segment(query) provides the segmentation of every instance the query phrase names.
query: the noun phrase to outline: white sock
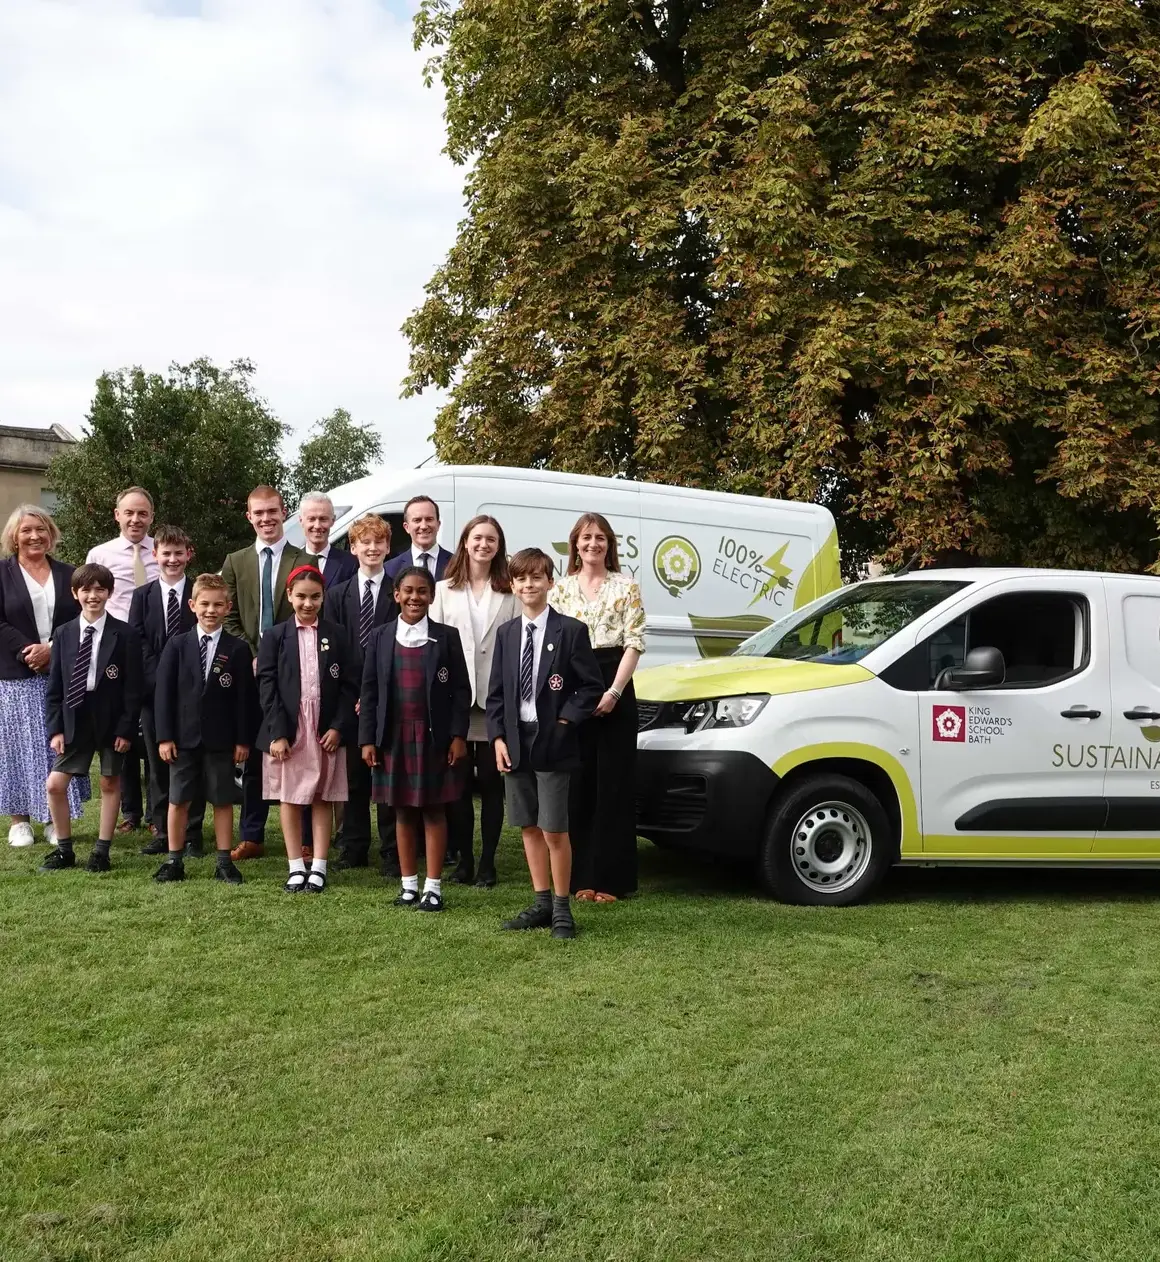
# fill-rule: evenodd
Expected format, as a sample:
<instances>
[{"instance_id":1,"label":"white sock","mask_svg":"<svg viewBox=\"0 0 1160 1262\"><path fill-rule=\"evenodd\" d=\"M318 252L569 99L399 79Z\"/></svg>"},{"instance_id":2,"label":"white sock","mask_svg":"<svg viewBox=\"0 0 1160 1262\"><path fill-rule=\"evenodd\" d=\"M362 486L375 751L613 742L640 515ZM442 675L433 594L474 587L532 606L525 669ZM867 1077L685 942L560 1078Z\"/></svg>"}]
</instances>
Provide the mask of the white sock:
<instances>
[{"instance_id":1,"label":"white sock","mask_svg":"<svg viewBox=\"0 0 1160 1262\"><path fill-rule=\"evenodd\" d=\"M441 878L426 877L424 884L424 893L431 892L441 896Z\"/></svg>"},{"instance_id":2,"label":"white sock","mask_svg":"<svg viewBox=\"0 0 1160 1262\"><path fill-rule=\"evenodd\" d=\"M304 875L306 871L305 861L301 858L289 860L289 870L291 874L299 873Z\"/></svg>"},{"instance_id":3,"label":"white sock","mask_svg":"<svg viewBox=\"0 0 1160 1262\"><path fill-rule=\"evenodd\" d=\"M326 875L327 871L327 859L313 858L310 871Z\"/></svg>"},{"instance_id":4,"label":"white sock","mask_svg":"<svg viewBox=\"0 0 1160 1262\"><path fill-rule=\"evenodd\" d=\"M402 882L402 888L404 892L408 892L418 893L418 874L410 876L404 876L401 878Z\"/></svg>"}]
</instances>

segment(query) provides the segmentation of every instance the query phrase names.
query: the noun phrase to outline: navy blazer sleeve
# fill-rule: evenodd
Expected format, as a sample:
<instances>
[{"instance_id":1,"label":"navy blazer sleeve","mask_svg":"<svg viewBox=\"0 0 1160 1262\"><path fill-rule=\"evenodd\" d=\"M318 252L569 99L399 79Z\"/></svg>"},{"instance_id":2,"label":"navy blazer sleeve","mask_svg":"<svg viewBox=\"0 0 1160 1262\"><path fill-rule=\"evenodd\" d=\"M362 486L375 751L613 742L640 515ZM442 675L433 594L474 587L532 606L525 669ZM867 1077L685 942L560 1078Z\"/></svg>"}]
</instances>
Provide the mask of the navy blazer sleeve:
<instances>
[{"instance_id":1,"label":"navy blazer sleeve","mask_svg":"<svg viewBox=\"0 0 1160 1262\"><path fill-rule=\"evenodd\" d=\"M288 730L287 717L279 695L278 678L279 659L284 637L282 632L285 625L295 626L295 623L277 625L262 637L257 658L257 684L260 707L269 743L279 739L294 740L294 732Z\"/></svg>"},{"instance_id":2,"label":"navy blazer sleeve","mask_svg":"<svg viewBox=\"0 0 1160 1262\"><path fill-rule=\"evenodd\" d=\"M460 635L456 628L447 626L447 651L449 659L450 683L452 694L452 705L450 719L450 737L466 739L469 730L471 703L471 685Z\"/></svg>"},{"instance_id":3,"label":"navy blazer sleeve","mask_svg":"<svg viewBox=\"0 0 1160 1262\"><path fill-rule=\"evenodd\" d=\"M154 690L156 685L159 657L153 648L147 633L145 614L146 594L150 587L146 584L135 589L132 595L127 623L137 634L141 641L142 649L143 682L145 694L145 704L152 704Z\"/></svg>"},{"instance_id":4,"label":"navy blazer sleeve","mask_svg":"<svg viewBox=\"0 0 1160 1262\"><path fill-rule=\"evenodd\" d=\"M62 660L62 636L58 635L53 638L46 701L46 730L50 738L64 732L63 715L63 707L65 695Z\"/></svg>"},{"instance_id":5,"label":"navy blazer sleeve","mask_svg":"<svg viewBox=\"0 0 1160 1262\"><path fill-rule=\"evenodd\" d=\"M374 745L376 741L379 694L377 671L378 667L378 651L381 634L395 634L395 629L392 624L387 624L389 632L379 628L372 632L364 658L359 703L358 743L362 746Z\"/></svg>"},{"instance_id":6,"label":"navy blazer sleeve","mask_svg":"<svg viewBox=\"0 0 1160 1262\"><path fill-rule=\"evenodd\" d=\"M487 729L489 740L507 740L505 720L504 648L507 637L502 626L495 637L492 663L485 709Z\"/></svg>"},{"instance_id":7,"label":"navy blazer sleeve","mask_svg":"<svg viewBox=\"0 0 1160 1262\"><path fill-rule=\"evenodd\" d=\"M178 637L173 637L166 644L156 668L154 699L154 711L155 733L158 744L177 741L179 692L179 660Z\"/></svg>"},{"instance_id":8,"label":"navy blazer sleeve","mask_svg":"<svg viewBox=\"0 0 1160 1262\"><path fill-rule=\"evenodd\" d=\"M603 677L591 646L588 628L582 621L577 629L571 655L570 664L576 676L576 687L560 710L560 716L572 723L579 723L591 717L605 690Z\"/></svg>"},{"instance_id":9,"label":"navy blazer sleeve","mask_svg":"<svg viewBox=\"0 0 1160 1262\"><path fill-rule=\"evenodd\" d=\"M123 624L126 638L123 671L124 685L122 693L122 711L115 728L115 736L131 741L137 737L144 694L144 678L141 638L127 624Z\"/></svg>"}]
</instances>

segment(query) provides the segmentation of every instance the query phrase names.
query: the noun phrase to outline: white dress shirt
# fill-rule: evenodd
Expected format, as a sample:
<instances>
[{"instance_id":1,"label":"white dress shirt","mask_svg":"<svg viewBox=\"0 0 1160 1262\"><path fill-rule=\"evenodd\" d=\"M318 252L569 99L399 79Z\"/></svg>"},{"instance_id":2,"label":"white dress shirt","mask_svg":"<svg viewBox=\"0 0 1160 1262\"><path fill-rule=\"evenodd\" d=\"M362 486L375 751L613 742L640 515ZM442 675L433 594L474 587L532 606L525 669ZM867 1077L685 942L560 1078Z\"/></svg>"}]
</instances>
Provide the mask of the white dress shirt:
<instances>
[{"instance_id":1,"label":"white dress shirt","mask_svg":"<svg viewBox=\"0 0 1160 1262\"><path fill-rule=\"evenodd\" d=\"M412 565L416 567L425 569L435 578L438 560L439 547L437 542L432 548L425 550L419 550L413 544L411 549ZM423 558L430 556L429 566Z\"/></svg>"},{"instance_id":2,"label":"white dress shirt","mask_svg":"<svg viewBox=\"0 0 1160 1262\"><path fill-rule=\"evenodd\" d=\"M206 652L206 663L203 678L203 683L208 679L216 651L221 635L221 626L212 632L205 631L198 622L197 627L197 647L200 654L201 641L208 634L211 641Z\"/></svg>"},{"instance_id":3,"label":"white dress shirt","mask_svg":"<svg viewBox=\"0 0 1160 1262\"><path fill-rule=\"evenodd\" d=\"M273 554L271 560L271 583L274 605L274 612L276 613L279 597L277 576L282 554L289 541L284 534L279 540L273 543L267 543L257 538L255 542L255 548L258 558L258 580L259 606L258 629L262 627L262 615L264 600L262 581L262 568L265 559L263 555L266 548L270 548Z\"/></svg>"},{"instance_id":4,"label":"white dress shirt","mask_svg":"<svg viewBox=\"0 0 1160 1262\"><path fill-rule=\"evenodd\" d=\"M535 619L529 620L526 615L521 615L521 634L517 667L517 689L520 697L519 716L521 722L530 723L538 722L538 716L535 697L535 686L538 679L547 621L550 607L546 606ZM533 646L533 696L531 701L524 700L520 686L523 657L529 624L535 627Z\"/></svg>"},{"instance_id":5,"label":"white dress shirt","mask_svg":"<svg viewBox=\"0 0 1160 1262\"><path fill-rule=\"evenodd\" d=\"M41 645L50 643L53 618L55 612L56 592L54 577L51 571L47 582L43 587L22 565L20 571L25 583L32 604L37 632Z\"/></svg>"},{"instance_id":6,"label":"white dress shirt","mask_svg":"<svg viewBox=\"0 0 1160 1262\"><path fill-rule=\"evenodd\" d=\"M137 546L122 535L105 543L97 545L90 550L86 558L86 562L104 565L112 573L114 580L114 590L106 605L106 612L123 621L127 621L132 595L137 585L134 574L135 550L139 546L146 583L158 577L158 566L153 555L154 539L147 535Z\"/></svg>"},{"instance_id":7,"label":"white dress shirt","mask_svg":"<svg viewBox=\"0 0 1160 1262\"><path fill-rule=\"evenodd\" d=\"M94 634L92 640L91 654L86 683L86 692L94 691L97 681L98 658L101 641L108 617L107 612L94 622L87 621L83 614L79 618L80 634L78 645L78 650L88 628L94 628ZM69 681L65 681L66 691Z\"/></svg>"},{"instance_id":8,"label":"white dress shirt","mask_svg":"<svg viewBox=\"0 0 1160 1262\"><path fill-rule=\"evenodd\" d=\"M396 630L396 642L405 647L421 647L427 643L430 638L429 633L429 620L425 615L419 622L412 624L405 622L401 615L395 620Z\"/></svg>"},{"instance_id":9,"label":"white dress shirt","mask_svg":"<svg viewBox=\"0 0 1160 1262\"><path fill-rule=\"evenodd\" d=\"M169 584L162 577L158 580L161 599L163 619L167 619L169 592L175 590L179 609L184 605L184 593L186 585L186 578L184 574L175 584Z\"/></svg>"},{"instance_id":10,"label":"white dress shirt","mask_svg":"<svg viewBox=\"0 0 1160 1262\"><path fill-rule=\"evenodd\" d=\"M357 595L360 606L366 590L366 582L370 582L372 586L372 600L373 608L377 610L380 592L385 577L385 573L381 568L377 574L368 574L360 567L357 576Z\"/></svg>"},{"instance_id":11,"label":"white dress shirt","mask_svg":"<svg viewBox=\"0 0 1160 1262\"><path fill-rule=\"evenodd\" d=\"M315 563L318 569L325 574L325 563L332 549L328 541L322 551L316 554L312 552L309 545L307 545L307 552L311 559L311 563Z\"/></svg>"}]
</instances>

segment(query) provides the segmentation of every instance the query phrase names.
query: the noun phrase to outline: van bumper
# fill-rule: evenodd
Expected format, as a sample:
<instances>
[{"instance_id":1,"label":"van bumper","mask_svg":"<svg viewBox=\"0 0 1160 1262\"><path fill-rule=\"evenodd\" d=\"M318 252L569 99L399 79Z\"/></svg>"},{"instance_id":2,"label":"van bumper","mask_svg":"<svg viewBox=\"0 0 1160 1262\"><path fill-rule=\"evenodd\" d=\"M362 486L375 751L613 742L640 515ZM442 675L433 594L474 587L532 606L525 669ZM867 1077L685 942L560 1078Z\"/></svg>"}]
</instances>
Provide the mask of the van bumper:
<instances>
[{"instance_id":1,"label":"van bumper","mask_svg":"<svg viewBox=\"0 0 1160 1262\"><path fill-rule=\"evenodd\" d=\"M751 856L758 851L769 805L780 778L754 754L738 751L644 749L638 751L636 801L638 834L661 845L739 856Z\"/></svg>"}]
</instances>

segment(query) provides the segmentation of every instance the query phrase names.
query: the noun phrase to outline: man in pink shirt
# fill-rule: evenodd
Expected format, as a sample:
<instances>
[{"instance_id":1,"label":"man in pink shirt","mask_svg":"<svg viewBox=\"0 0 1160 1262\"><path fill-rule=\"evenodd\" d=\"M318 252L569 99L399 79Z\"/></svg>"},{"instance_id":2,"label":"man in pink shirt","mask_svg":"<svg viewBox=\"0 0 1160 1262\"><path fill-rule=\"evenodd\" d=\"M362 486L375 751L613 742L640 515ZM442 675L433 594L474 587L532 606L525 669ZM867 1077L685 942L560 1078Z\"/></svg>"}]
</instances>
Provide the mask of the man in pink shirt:
<instances>
[{"instance_id":1,"label":"man in pink shirt","mask_svg":"<svg viewBox=\"0 0 1160 1262\"><path fill-rule=\"evenodd\" d=\"M90 549L86 561L106 566L114 576L115 588L105 608L114 617L127 622L134 589L158 577L158 568L153 553L153 538L148 534L154 518L154 502L148 491L137 485L120 492L113 515L121 531L117 537ZM139 735L130 752L126 755L121 778L121 811L123 819L117 831L122 833L130 832L141 826L143 814L141 779L141 761L144 751Z\"/></svg>"}]
</instances>

